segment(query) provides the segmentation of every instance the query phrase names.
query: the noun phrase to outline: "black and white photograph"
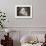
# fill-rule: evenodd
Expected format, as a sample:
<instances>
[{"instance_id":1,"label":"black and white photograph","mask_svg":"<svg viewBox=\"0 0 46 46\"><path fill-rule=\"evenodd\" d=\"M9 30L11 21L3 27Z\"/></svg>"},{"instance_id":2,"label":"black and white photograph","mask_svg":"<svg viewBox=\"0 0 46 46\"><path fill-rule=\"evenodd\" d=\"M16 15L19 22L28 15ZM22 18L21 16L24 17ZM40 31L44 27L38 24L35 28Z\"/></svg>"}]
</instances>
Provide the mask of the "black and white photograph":
<instances>
[{"instance_id":1,"label":"black and white photograph","mask_svg":"<svg viewBox=\"0 0 46 46\"><path fill-rule=\"evenodd\" d=\"M28 5L17 5L15 8L15 17L18 18L32 18L32 6Z\"/></svg>"}]
</instances>

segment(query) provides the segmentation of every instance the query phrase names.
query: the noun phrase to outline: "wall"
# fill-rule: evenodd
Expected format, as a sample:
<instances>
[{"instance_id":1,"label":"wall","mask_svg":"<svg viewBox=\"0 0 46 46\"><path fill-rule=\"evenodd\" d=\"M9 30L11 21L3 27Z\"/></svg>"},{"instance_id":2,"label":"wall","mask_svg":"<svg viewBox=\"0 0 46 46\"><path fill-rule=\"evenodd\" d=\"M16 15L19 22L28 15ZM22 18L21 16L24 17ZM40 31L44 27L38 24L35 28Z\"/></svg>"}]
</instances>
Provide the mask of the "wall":
<instances>
[{"instance_id":1,"label":"wall","mask_svg":"<svg viewBox=\"0 0 46 46\"><path fill-rule=\"evenodd\" d=\"M6 25L8 27L46 27L46 6L45 3L46 5L46 0L23 0L25 1L21 0L17 1L19 0L0 0L0 10L7 12L6 13L6 15L8 19L8 21ZM32 11L33 16L31 20L31 18L29 19L30 18L26 19L25 18L23 19L19 19L15 18L15 6L18 5L32 5L33 9L32 7L33 13Z\"/></svg>"},{"instance_id":2,"label":"wall","mask_svg":"<svg viewBox=\"0 0 46 46\"><path fill-rule=\"evenodd\" d=\"M26 33L27 34L29 30L29 32L33 31L46 31L46 7L45 3L46 5L46 0L0 0L0 10L4 11L5 13L6 11L6 15L8 20L9 21L5 22L5 26L9 28L7 29L11 29L13 32L13 30L16 31L21 31L20 34L20 36L25 34ZM24 19L26 18L22 19L17 18L19 19L15 18L15 6L17 5L32 5L32 9L33 13L32 11L33 16L31 20L31 18L26 19L28 18ZM22 31L27 31L25 33ZM16 35L17 35L17 34L16 33ZM46 33L46 32L45 32L45 33Z\"/></svg>"}]
</instances>

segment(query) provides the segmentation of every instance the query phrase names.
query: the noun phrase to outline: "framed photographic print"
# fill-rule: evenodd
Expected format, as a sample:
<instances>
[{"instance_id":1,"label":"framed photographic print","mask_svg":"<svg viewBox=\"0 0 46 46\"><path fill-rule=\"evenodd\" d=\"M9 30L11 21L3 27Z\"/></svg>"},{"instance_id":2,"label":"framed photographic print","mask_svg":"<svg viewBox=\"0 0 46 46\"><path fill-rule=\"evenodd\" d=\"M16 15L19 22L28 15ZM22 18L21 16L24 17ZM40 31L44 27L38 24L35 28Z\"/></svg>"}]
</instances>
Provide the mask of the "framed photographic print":
<instances>
[{"instance_id":1,"label":"framed photographic print","mask_svg":"<svg viewBox=\"0 0 46 46\"><path fill-rule=\"evenodd\" d=\"M15 17L18 18L32 18L32 6L30 5L16 5L15 8Z\"/></svg>"}]
</instances>

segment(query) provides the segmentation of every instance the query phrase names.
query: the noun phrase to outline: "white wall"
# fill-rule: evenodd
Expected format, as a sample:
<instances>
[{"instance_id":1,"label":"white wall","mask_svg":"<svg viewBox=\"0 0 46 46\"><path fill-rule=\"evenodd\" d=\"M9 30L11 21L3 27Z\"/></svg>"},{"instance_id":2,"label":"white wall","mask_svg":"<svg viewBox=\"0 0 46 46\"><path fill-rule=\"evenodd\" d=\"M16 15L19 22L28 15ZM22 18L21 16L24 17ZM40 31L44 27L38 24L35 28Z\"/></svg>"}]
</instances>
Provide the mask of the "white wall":
<instances>
[{"instance_id":1,"label":"white wall","mask_svg":"<svg viewBox=\"0 0 46 46\"><path fill-rule=\"evenodd\" d=\"M20 31L20 38L21 36L22 35L27 34L29 32L30 33L32 31L38 31L38 32L41 31L45 31L44 33L46 33L46 5L46 0L0 0L0 10L4 11L5 13L6 11L6 17L7 15L8 22L6 22L5 26L9 28L7 29L11 29L13 32L13 30L16 31ZM33 13L32 17L33 15L32 19L30 18L26 19L28 18L24 19L26 18L22 19L17 18L19 19L15 18L15 6L17 5L32 5L32 12L33 10L32 15ZM18 39L18 35L16 33L16 35ZM25 31L25 32L24 33L24 31ZM16 43L16 45L17 45L17 44ZM14 44L14 46L15 46L15 45ZM36 32L36 33L37 33L37 32Z\"/></svg>"},{"instance_id":2,"label":"white wall","mask_svg":"<svg viewBox=\"0 0 46 46\"><path fill-rule=\"evenodd\" d=\"M9 21L7 22L6 26L9 27L46 27L46 0L23 0L25 1L21 0L0 0L0 10L7 12L6 13L6 15ZM32 20L31 18L29 19L30 18L26 19L19 19L15 18L15 5L32 5L33 9L32 8L33 12L32 11L33 15Z\"/></svg>"}]
</instances>

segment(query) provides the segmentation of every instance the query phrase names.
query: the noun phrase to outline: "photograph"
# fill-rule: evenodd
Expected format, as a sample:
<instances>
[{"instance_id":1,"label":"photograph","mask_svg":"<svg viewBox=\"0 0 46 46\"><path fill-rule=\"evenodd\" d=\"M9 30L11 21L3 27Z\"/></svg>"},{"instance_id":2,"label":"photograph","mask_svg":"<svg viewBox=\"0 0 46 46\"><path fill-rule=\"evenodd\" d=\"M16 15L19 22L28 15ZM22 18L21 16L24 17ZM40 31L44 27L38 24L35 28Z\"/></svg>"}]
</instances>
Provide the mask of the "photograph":
<instances>
[{"instance_id":1,"label":"photograph","mask_svg":"<svg viewBox=\"0 0 46 46\"><path fill-rule=\"evenodd\" d=\"M32 6L28 5L16 5L15 8L15 17L18 18L32 18Z\"/></svg>"}]
</instances>

